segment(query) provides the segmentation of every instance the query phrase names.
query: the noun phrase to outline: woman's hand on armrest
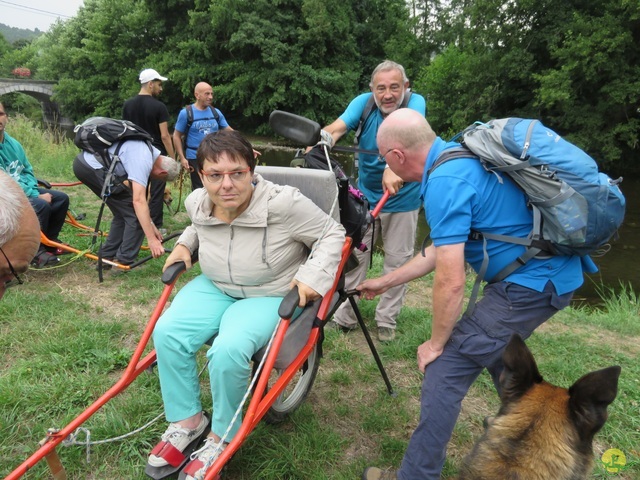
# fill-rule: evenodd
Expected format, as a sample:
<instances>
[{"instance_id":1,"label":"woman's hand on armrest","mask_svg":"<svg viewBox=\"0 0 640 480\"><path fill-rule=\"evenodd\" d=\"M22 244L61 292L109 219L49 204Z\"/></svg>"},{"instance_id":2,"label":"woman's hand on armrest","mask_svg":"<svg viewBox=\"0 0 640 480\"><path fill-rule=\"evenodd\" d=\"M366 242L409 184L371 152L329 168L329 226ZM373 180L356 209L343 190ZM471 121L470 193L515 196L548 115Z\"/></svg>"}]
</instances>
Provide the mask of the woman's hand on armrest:
<instances>
[{"instance_id":1,"label":"woman's hand on armrest","mask_svg":"<svg viewBox=\"0 0 640 480\"><path fill-rule=\"evenodd\" d=\"M301 308L305 306L308 302L312 301L321 297L321 295L313 289L305 284L297 281L296 279L291 282L291 288L297 285L299 294L299 307Z\"/></svg>"},{"instance_id":2,"label":"woman's hand on armrest","mask_svg":"<svg viewBox=\"0 0 640 480\"><path fill-rule=\"evenodd\" d=\"M185 246L181 244L177 244L165 262L163 268L163 272L171 265L180 261L184 262L187 270L191 268L192 265L191 260L192 256L190 250Z\"/></svg>"}]
</instances>

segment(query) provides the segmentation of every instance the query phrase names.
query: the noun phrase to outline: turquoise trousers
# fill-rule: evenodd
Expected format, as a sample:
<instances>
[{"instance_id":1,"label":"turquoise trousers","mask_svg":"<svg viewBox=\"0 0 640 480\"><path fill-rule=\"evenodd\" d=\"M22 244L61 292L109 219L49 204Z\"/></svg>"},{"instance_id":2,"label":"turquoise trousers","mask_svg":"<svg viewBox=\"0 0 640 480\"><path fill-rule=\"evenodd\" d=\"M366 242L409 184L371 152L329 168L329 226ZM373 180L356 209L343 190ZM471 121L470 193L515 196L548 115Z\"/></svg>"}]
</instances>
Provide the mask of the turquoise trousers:
<instances>
[{"instance_id":1,"label":"turquoise trousers","mask_svg":"<svg viewBox=\"0 0 640 480\"><path fill-rule=\"evenodd\" d=\"M277 312L282 297L267 297L240 299L230 297L221 292L206 276L200 275L183 287L158 321L153 334L153 339L157 355L158 369L166 417L169 422L175 422L191 417L202 410L196 360L196 353L208 340L218 334L207 354L213 403L212 432L221 437L225 433L247 389L251 371L250 362L254 353L267 344L280 319ZM230 441L240 428L242 415L238 415L226 441Z\"/></svg>"}]
</instances>

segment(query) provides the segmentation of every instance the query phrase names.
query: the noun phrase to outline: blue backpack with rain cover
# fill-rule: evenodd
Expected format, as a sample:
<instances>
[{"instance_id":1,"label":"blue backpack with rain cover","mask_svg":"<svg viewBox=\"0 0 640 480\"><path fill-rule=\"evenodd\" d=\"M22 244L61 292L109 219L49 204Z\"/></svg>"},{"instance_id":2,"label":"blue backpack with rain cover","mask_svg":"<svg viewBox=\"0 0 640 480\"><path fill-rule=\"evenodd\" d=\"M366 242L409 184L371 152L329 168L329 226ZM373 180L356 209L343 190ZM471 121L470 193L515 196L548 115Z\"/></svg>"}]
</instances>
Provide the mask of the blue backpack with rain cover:
<instances>
[{"instance_id":1,"label":"blue backpack with rain cover","mask_svg":"<svg viewBox=\"0 0 640 480\"><path fill-rule=\"evenodd\" d=\"M516 118L505 118L491 121L485 124L477 122L459 134L462 147L444 150L428 173L451 159L476 157L488 172L497 175L502 183L501 175L506 174L522 189L533 212L533 227L527 239L472 231L470 238L476 241L483 238L525 245L526 250L520 257L497 274L490 282L500 281L532 258L553 255L576 255L581 256L604 253L608 250L607 242L615 235L623 220L625 211L625 199L618 186L622 179L613 180L598 170L597 164L588 154L536 120ZM479 274L480 281L484 272L482 267Z\"/></svg>"}]
</instances>

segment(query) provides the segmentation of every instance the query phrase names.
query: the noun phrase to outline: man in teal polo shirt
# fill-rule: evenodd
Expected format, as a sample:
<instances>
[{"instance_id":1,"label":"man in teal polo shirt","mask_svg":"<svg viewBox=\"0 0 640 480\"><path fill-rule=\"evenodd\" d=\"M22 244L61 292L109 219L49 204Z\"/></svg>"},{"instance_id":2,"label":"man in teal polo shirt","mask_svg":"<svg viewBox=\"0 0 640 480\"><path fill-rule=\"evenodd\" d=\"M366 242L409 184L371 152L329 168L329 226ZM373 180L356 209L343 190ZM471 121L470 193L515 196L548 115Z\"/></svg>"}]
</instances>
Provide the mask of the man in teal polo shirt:
<instances>
[{"instance_id":1,"label":"man in teal polo shirt","mask_svg":"<svg viewBox=\"0 0 640 480\"><path fill-rule=\"evenodd\" d=\"M381 232L384 249L384 273L389 272L401 266L413 256L418 214L420 205L419 182L405 182L390 170L384 161L380 161L384 154L383 150L378 153L358 153L358 187L366 196L372 206L376 205L387 189L391 196L380 213L373 228L369 230L363 241L368 250L372 248ZM358 148L373 152L378 152L376 135L380 126L387 115L401 108L412 109L424 117L426 112L426 103L424 97L409 90L409 81L402 66L394 62L387 60L377 66L372 73L370 85L371 92L364 93L352 100L343 114L335 121L324 128L336 142L349 131L357 131L363 115L372 99L375 103L361 125ZM375 320L378 326L378 336L381 341L392 341L395 337L396 320L402 306L406 290L406 285L399 285L382 294L376 310ZM370 260L370 253L355 249L355 253L360 265L346 275L346 288L350 290L365 279ZM357 323L353 310L347 301L338 309L333 320L343 331L354 329Z\"/></svg>"}]
</instances>

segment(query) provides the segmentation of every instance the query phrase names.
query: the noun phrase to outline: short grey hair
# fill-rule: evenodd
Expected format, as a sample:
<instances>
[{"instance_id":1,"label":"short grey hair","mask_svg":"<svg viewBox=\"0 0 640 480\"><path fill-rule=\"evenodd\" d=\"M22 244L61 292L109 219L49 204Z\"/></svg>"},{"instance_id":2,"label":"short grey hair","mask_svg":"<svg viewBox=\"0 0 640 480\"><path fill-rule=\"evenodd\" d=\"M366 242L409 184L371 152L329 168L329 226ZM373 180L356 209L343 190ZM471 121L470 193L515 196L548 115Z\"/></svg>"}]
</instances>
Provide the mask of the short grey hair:
<instances>
[{"instance_id":1,"label":"short grey hair","mask_svg":"<svg viewBox=\"0 0 640 480\"><path fill-rule=\"evenodd\" d=\"M20 227L24 209L27 208L26 197L22 190L16 181L4 171L0 169L0 247L11 241L18 231Z\"/></svg>"},{"instance_id":2,"label":"short grey hair","mask_svg":"<svg viewBox=\"0 0 640 480\"><path fill-rule=\"evenodd\" d=\"M385 60L376 67L372 73L369 87L373 89L373 85L374 77L379 73L385 71L396 70L400 71L403 78L403 83L407 83L409 81L406 75L405 70L403 66L397 63L390 60Z\"/></svg>"},{"instance_id":3,"label":"short grey hair","mask_svg":"<svg viewBox=\"0 0 640 480\"><path fill-rule=\"evenodd\" d=\"M162 169L167 171L167 176L166 181L172 181L176 179L180 173L181 168L181 164L172 158L167 156L161 155L159 165Z\"/></svg>"}]
</instances>

